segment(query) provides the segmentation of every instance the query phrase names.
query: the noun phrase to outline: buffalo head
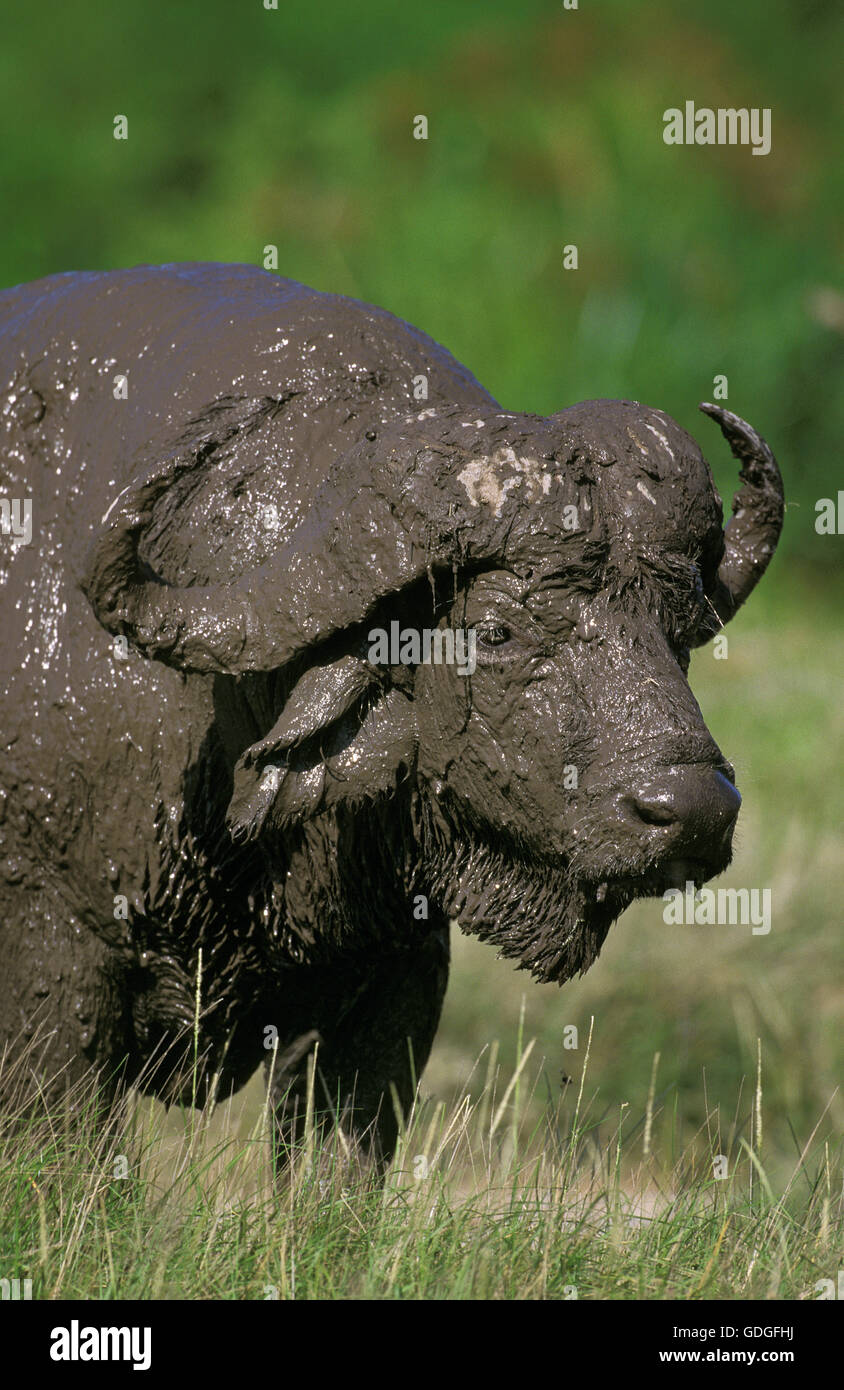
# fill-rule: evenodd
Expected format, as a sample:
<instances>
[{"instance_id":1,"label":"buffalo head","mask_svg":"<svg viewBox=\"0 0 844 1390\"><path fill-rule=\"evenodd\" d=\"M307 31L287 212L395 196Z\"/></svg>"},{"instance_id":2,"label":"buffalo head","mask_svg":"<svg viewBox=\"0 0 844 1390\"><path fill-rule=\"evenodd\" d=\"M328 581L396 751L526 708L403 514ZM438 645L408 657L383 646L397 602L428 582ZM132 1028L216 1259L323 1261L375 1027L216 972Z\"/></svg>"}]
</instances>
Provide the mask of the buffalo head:
<instances>
[{"instance_id":1,"label":"buffalo head","mask_svg":"<svg viewBox=\"0 0 844 1390\"><path fill-rule=\"evenodd\" d=\"M141 555L145 536L169 487L197 465L197 452L177 452L114 504L95 543L84 587L102 624L147 655L186 671L230 675L282 673L283 698L274 723L238 757L227 821L235 841L285 832L337 808L397 800L406 807L413 883L453 918L544 979L562 980L592 963L612 921L636 897L715 875L728 865L739 800L732 769L709 734L687 681L689 653L728 622L762 575L778 539L784 506L778 468L766 444L737 415L706 404L741 463L741 485L727 529L709 468L693 439L662 413L630 402L593 401L545 418L480 407L421 412L377 422L332 469L317 499L269 561L224 585L178 587L162 582ZM476 662L470 674L451 663L381 664L373 660L369 632L395 621L405 628L461 629L476 634Z\"/></svg>"}]
</instances>

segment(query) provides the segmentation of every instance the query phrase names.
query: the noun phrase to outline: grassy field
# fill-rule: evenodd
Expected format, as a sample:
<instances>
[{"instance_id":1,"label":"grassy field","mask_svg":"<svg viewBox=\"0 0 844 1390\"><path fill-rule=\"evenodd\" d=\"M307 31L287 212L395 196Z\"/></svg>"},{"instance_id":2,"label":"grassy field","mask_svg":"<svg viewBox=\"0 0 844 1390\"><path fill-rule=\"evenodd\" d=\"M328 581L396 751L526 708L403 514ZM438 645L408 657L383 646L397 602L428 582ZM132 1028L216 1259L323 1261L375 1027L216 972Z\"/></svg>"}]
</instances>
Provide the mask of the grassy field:
<instances>
[{"instance_id":1,"label":"grassy field","mask_svg":"<svg viewBox=\"0 0 844 1390\"><path fill-rule=\"evenodd\" d=\"M218 1110L163 1119L156 1106L130 1100L128 1113L108 1125L76 1116L71 1123L57 1116L0 1145L3 1267L31 1280L31 1297L59 1299L738 1299L814 1299L841 1266L844 1213L840 1159L814 1129L779 1189L772 1183L764 1162L764 1090L760 1072L730 1117L711 1107L695 1140L682 1149L673 1126L659 1126L655 1064L643 1114L622 1105L614 1121L600 1124L591 1092L588 1049L569 1096L555 1104L537 1099L532 1042L521 1048L512 1073L496 1064L495 1044L478 1060L485 1079L473 1099L468 1089L447 1104L427 1098L413 1111L383 1188L360 1174L339 1143L306 1146L285 1177L272 1184L267 1117L262 1109L251 1119L248 1093ZM751 1110L750 1141L742 1136L745 1108Z\"/></svg>"}]
</instances>

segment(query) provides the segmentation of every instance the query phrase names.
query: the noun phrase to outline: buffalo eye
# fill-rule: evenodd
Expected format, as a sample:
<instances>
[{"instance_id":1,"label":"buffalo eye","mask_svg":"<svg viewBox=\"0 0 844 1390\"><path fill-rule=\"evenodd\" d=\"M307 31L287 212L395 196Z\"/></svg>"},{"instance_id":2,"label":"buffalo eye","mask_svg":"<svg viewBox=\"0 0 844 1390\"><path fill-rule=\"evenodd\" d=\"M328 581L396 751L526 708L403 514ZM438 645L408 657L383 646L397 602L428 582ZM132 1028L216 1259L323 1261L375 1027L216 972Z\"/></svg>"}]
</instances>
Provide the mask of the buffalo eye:
<instances>
[{"instance_id":1,"label":"buffalo eye","mask_svg":"<svg viewBox=\"0 0 844 1390\"><path fill-rule=\"evenodd\" d=\"M489 647L499 647L511 641L511 631L506 625L495 623L482 625L477 628L478 638L483 645Z\"/></svg>"}]
</instances>

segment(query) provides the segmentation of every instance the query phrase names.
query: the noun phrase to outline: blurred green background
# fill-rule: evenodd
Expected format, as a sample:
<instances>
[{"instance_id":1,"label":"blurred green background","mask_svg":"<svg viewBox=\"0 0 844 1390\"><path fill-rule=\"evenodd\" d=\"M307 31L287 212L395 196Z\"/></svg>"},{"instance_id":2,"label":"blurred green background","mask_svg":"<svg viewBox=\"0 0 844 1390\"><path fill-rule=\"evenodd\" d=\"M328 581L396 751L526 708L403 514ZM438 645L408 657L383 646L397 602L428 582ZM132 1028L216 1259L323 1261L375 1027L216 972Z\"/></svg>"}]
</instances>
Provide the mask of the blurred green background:
<instances>
[{"instance_id":1,"label":"blurred green background","mask_svg":"<svg viewBox=\"0 0 844 1390\"><path fill-rule=\"evenodd\" d=\"M727 499L736 473L716 430L695 412L721 373L729 379L728 403L766 435L782 463L789 504L783 545L758 595L730 629L728 659L697 654L691 678L715 737L736 763L745 800L735 862L724 883L773 888L774 925L767 938L739 928L665 928L659 903L640 904L621 920L592 974L562 991L537 987L475 943L460 942L446 1015L425 1085L444 1096L491 1037L511 1059L523 992L526 1036L538 1035L552 1092L562 1069L576 1075L590 1014L596 1015L592 1072L597 1114L642 1113L654 1050L660 1050L659 1103L692 1134L714 1104L747 1121L758 1037L762 1039L772 1159L804 1141L842 1075L844 1016L841 940L844 537L815 533L815 501L842 488L844 296L840 287L841 10L829 0L583 1L576 11L545 0L433 0L405 5L369 0L357 4L167 3L99 7L73 0L49 11L16 3L4 7L0 73L0 283L5 286L59 271L185 260L261 262L265 245L278 245L280 273L389 308L447 345L506 407L549 413L581 398L624 396L664 408L702 441ZM760 158L747 147L666 147L661 113L690 99L699 106L771 107L772 153ZM562 1051L562 1027L580 1025L581 1051ZM825 1122L841 1135L844 1103L837 1095ZM129 140L113 139L115 115L128 117ZM413 118L428 117L428 141L413 139ZM563 268L565 245L578 245L579 268Z\"/></svg>"}]
</instances>

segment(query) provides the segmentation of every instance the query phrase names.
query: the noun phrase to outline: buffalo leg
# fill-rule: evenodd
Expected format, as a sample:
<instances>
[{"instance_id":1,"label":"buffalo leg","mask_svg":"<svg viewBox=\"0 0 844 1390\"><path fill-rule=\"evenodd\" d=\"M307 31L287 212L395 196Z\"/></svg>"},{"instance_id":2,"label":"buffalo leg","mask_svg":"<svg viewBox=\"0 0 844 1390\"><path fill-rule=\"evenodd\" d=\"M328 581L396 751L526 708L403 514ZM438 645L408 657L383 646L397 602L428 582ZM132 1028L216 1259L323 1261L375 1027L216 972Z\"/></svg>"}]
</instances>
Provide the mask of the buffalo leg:
<instances>
[{"instance_id":1,"label":"buffalo leg","mask_svg":"<svg viewBox=\"0 0 844 1390\"><path fill-rule=\"evenodd\" d=\"M399 1133L391 1087L395 1088L401 1110L406 1115L414 1099L415 1086L428 1059L440 1015L448 977L449 948L447 926L433 930L418 946L382 956L355 989L330 1001L331 990L321 991L324 1004L326 993L333 1008L313 1007L313 1028L299 1036L286 1051L288 1060L273 1078L271 1101L276 1113L277 1164L282 1168L303 1136L307 1101L307 1057L312 1057L317 1040L313 1106L316 1128L323 1135L336 1116L362 1156L382 1169L392 1157Z\"/></svg>"}]
</instances>

